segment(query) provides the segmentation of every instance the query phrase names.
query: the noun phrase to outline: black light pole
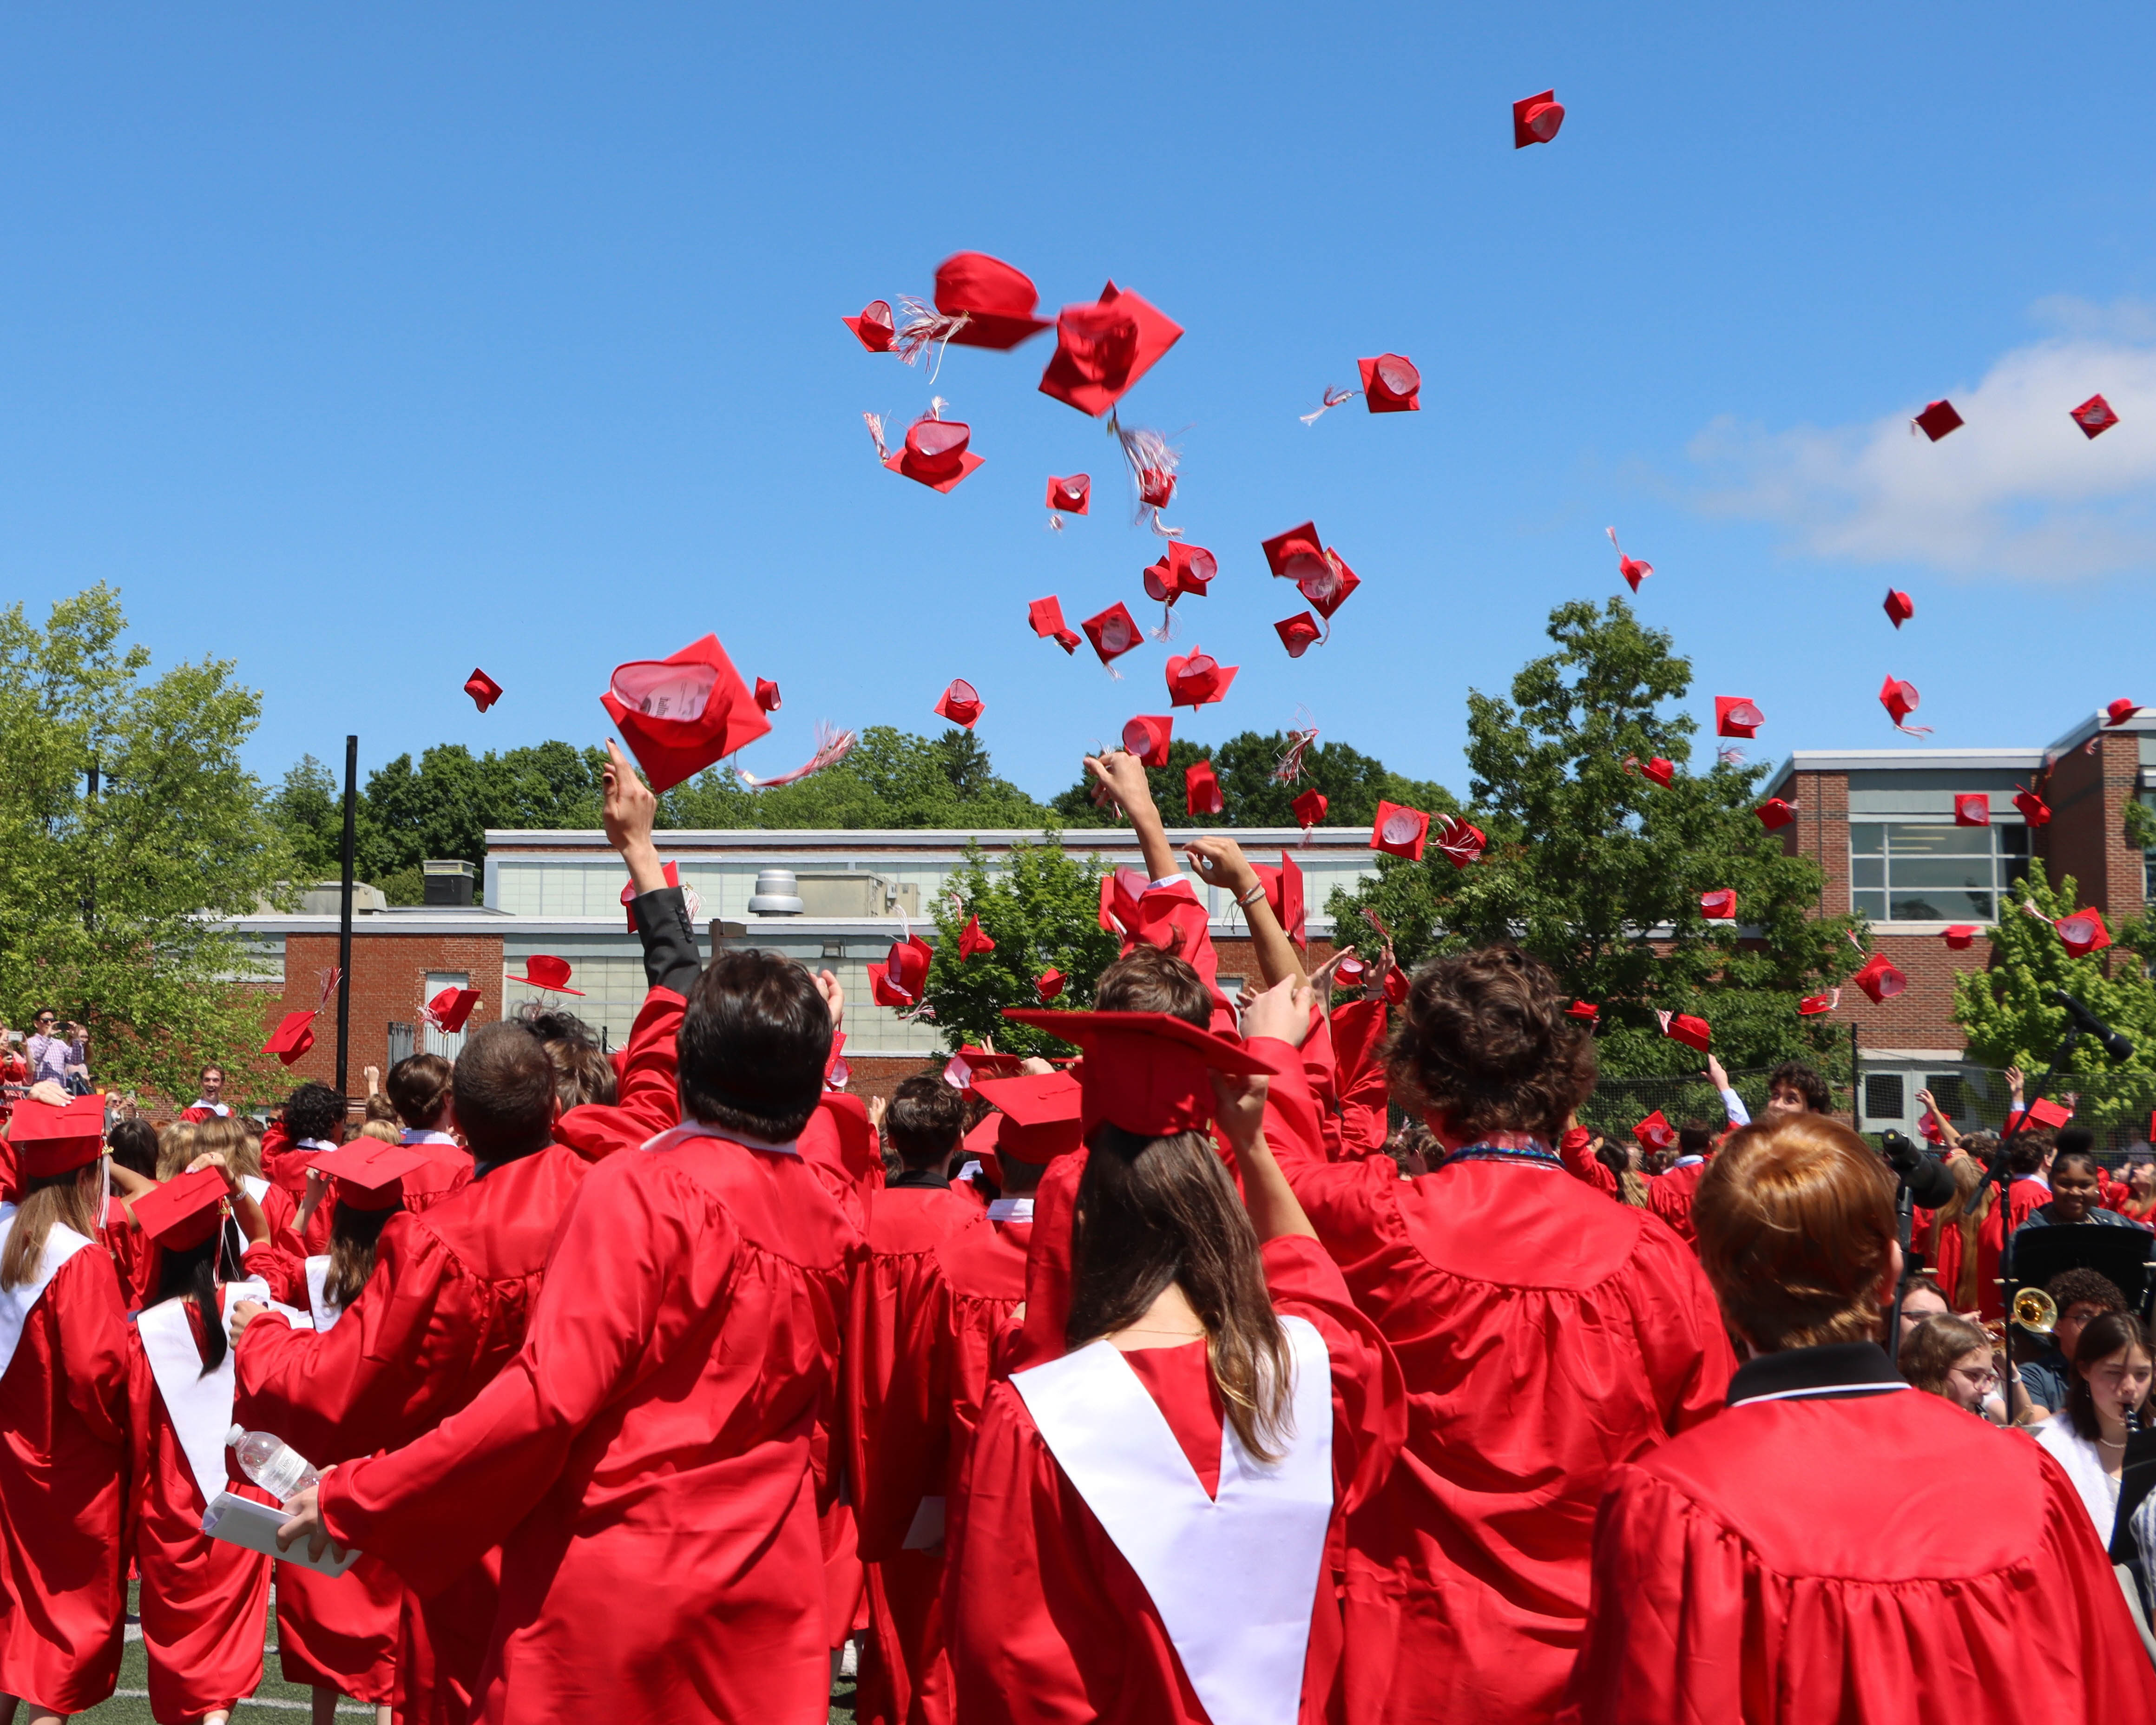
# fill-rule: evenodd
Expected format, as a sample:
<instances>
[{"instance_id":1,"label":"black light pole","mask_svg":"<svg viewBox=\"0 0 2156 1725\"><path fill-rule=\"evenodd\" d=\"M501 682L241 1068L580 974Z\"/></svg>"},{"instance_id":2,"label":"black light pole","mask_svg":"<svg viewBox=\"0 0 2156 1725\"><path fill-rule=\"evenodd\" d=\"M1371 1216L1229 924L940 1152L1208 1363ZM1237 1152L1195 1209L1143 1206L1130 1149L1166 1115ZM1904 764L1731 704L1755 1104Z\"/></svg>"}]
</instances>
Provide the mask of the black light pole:
<instances>
[{"instance_id":1,"label":"black light pole","mask_svg":"<svg viewBox=\"0 0 2156 1725\"><path fill-rule=\"evenodd\" d=\"M348 735L346 741L341 849L341 880L338 988L337 996L336 1087L341 1100L348 1096L349 1005L355 873L357 735Z\"/></svg>"},{"instance_id":2,"label":"black light pole","mask_svg":"<svg viewBox=\"0 0 2156 1725\"><path fill-rule=\"evenodd\" d=\"M1851 1048L1852 1081L1852 1129L1861 1134L1862 1127L1861 1079L1858 1026L1853 1016L1849 1024Z\"/></svg>"}]
</instances>

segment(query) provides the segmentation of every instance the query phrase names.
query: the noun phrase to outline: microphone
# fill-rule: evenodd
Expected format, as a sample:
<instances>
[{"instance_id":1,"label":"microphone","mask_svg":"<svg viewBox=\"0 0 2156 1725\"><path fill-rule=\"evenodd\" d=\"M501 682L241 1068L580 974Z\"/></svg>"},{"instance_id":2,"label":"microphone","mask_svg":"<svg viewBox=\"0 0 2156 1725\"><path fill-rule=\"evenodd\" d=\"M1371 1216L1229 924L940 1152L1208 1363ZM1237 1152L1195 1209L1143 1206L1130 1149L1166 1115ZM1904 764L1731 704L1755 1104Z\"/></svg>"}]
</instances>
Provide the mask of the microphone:
<instances>
[{"instance_id":1,"label":"microphone","mask_svg":"<svg viewBox=\"0 0 2156 1725\"><path fill-rule=\"evenodd\" d=\"M2133 1057L2134 1045L2130 1040L2110 1027L2074 995L2063 988L2054 988L2050 991L2052 1003L2063 1008L2081 1030L2098 1040L2113 1063L2123 1063Z\"/></svg>"},{"instance_id":2,"label":"microphone","mask_svg":"<svg viewBox=\"0 0 2156 1725\"><path fill-rule=\"evenodd\" d=\"M1955 1197L1957 1189L1953 1175L1938 1157L1925 1153L1903 1133L1891 1129L1881 1135L1881 1153L1901 1181L1909 1189L1915 1207L1926 1209L1941 1209Z\"/></svg>"}]
</instances>

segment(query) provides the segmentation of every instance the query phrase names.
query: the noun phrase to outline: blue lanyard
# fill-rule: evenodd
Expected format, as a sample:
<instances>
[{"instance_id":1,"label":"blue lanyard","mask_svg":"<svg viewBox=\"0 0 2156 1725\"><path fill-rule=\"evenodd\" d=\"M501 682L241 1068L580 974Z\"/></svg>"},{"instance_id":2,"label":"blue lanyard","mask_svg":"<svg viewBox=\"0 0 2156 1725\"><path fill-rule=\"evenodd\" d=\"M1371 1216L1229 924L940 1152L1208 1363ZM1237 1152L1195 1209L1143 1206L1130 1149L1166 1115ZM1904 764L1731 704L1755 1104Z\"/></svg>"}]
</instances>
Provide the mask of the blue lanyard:
<instances>
[{"instance_id":1,"label":"blue lanyard","mask_svg":"<svg viewBox=\"0 0 2156 1725\"><path fill-rule=\"evenodd\" d=\"M1445 1156L1438 1166L1442 1168L1465 1162L1510 1162L1563 1170L1564 1165L1558 1154L1535 1142L1525 1147L1512 1147L1485 1144L1466 1146Z\"/></svg>"}]
</instances>

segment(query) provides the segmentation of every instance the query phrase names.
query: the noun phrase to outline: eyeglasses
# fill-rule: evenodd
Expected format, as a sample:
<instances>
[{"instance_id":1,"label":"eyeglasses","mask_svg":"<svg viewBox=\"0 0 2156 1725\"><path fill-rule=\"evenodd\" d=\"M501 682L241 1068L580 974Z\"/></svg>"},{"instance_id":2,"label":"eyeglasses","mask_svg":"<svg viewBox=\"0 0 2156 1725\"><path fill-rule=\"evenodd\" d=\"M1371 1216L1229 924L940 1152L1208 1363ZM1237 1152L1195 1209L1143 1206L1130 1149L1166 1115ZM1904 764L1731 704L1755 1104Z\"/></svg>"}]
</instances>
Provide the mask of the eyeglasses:
<instances>
[{"instance_id":1,"label":"eyeglasses","mask_svg":"<svg viewBox=\"0 0 2156 1725\"><path fill-rule=\"evenodd\" d=\"M1958 1366L1952 1368L1953 1375L1964 1379L1974 1388L1986 1389L1994 1387L1999 1380L1999 1373L1993 1368L1974 1369Z\"/></svg>"}]
</instances>

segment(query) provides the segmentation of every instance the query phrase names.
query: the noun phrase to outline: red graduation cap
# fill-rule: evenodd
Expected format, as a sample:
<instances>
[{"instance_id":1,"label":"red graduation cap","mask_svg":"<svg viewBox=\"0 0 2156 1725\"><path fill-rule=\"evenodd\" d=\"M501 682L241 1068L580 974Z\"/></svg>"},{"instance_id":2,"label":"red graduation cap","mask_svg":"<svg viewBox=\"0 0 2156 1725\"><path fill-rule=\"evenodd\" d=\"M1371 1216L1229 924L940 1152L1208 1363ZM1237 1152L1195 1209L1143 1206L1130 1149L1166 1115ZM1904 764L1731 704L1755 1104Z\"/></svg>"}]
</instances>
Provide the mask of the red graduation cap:
<instances>
[{"instance_id":1,"label":"red graduation cap","mask_svg":"<svg viewBox=\"0 0 2156 1725\"><path fill-rule=\"evenodd\" d=\"M1913 616L1913 602L1907 593L1890 588L1884 602L1884 610L1897 630L1902 624Z\"/></svg>"},{"instance_id":2,"label":"red graduation cap","mask_svg":"<svg viewBox=\"0 0 2156 1725\"><path fill-rule=\"evenodd\" d=\"M1291 805L1292 810L1299 824L1306 831L1323 822L1329 809L1328 798L1321 790L1312 788L1304 791L1295 798Z\"/></svg>"},{"instance_id":3,"label":"red graduation cap","mask_svg":"<svg viewBox=\"0 0 2156 1725\"><path fill-rule=\"evenodd\" d=\"M1598 1004L1581 999L1574 999L1566 1009L1566 1016L1590 1024L1599 1022L1599 1007Z\"/></svg>"},{"instance_id":4,"label":"red graduation cap","mask_svg":"<svg viewBox=\"0 0 2156 1725\"><path fill-rule=\"evenodd\" d=\"M1137 475L1141 505L1157 510L1166 507L1173 501L1177 482L1175 472L1171 468L1157 466L1142 469Z\"/></svg>"},{"instance_id":5,"label":"red graduation cap","mask_svg":"<svg viewBox=\"0 0 2156 1725\"><path fill-rule=\"evenodd\" d=\"M984 254L968 251L953 254L937 267L933 299L937 311L946 317L965 317L966 323L947 337L951 343L1007 352L1049 325L1034 315L1040 295L1031 280L1009 264Z\"/></svg>"},{"instance_id":6,"label":"red graduation cap","mask_svg":"<svg viewBox=\"0 0 2156 1725\"><path fill-rule=\"evenodd\" d=\"M1674 762L1666 757L1652 757L1644 764L1637 762L1635 758L1630 761L1643 778L1662 788L1669 788L1673 782L1675 769Z\"/></svg>"},{"instance_id":7,"label":"red graduation cap","mask_svg":"<svg viewBox=\"0 0 2156 1725\"><path fill-rule=\"evenodd\" d=\"M1317 621L1309 611L1303 611L1276 624L1275 629L1290 657L1300 659L1310 646L1322 638L1322 632Z\"/></svg>"},{"instance_id":8,"label":"red graduation cap","mask_svg":"<svg viewBox=\"0 0 2156 1725\"><path fill-rule=\"evenodd\" d=\"M1642 580L1654 574L1653 566L1650 563L1628 557L1622 552L1613 526L1605 527L1605 533L1620 556L1620 572L1633 593L1636 593Z\"/></svg>"},{"instance_id":9,"label":"red graduation cap","mask_svg":"<svg viewBox=\"0 0 2156 1725\"><path fill-rule=\"evenodd\" d=\"M1464 869L1480 859L1487 845L1486 835L1460 816L1447 814L1439 817L1435 841L1437 848L1459 869Z\"/></svg>"},{"instance_id":10,"label":"red graduation cap","mask_svg":"<svg viewBox=\"0 0 2156 1725\"><path fill-rule=\"evenodd\" d=\"M1701 1052L1708 1051L1711 1038L1711 1028L1707 1021L1694 1015L1684 1014L1665 1014L1664 1033L1667 1038L1677 1040Z\"/></svg>"},{"instance_id":11,"label":"red graduation cap","mask_svg":"<svg viewBox=\"0 0 2156 1725\"><path fill-rule=\"evenodd\" d=\"M1059 970L1050 968L1041 973L1036 979L1035 987L1038 998L1045 1004L1059 997L1063 991L1067 980L1065 975Z\"/></svg>"},{"instance_id":12,"label":"red graduation cap","mask_svg":"<svg viewBox=\"0 0 2156 1725\"><path fill-rule=\"evenodd\" d=\"M778 711L783 704L779 687L775 681L759 677L756 680L753 699L758 709L767 713Z\"/></svg>"},{"instance_id":13,"label":"red graduation cap","mask_svg":"<svg viewBox=\"0 0 2156 1725\"><path fill-rule=\"evenodd\" d=\"M2071 416L2088 439L2092 439L2118 422L2118 417L2102 394L2098 393L2071 411Z\"/></svg>"},{"instance_id":14,"label":"red graduation cap","mask_svg":"<svg viewBox=\"0 0 2156 1725\"><path fill-rule=\"evenodd\" d=\"M1515 149L1538 143L1545 143L1555 138L1565 117L1565 109L1555 100L1553 89L1516 101L1512 105Z\"/></svg>"},{"instance_id":15,"label":"red graduation cap","mask_svg":"<svg viewBox=\"0 0 2156 1725\"><path fill-rule=\"evenodd\" d=\"M1336 976L1343 985L1359 983L1368 968L1358 957L1349 956L1342 958L1336 968Z\"/></svg>"},{"instance_id":16,"label":"red graduation cap","mask_svg":"<svg viewBox=\"0 0 2156 1725\"><path fill-rule=\"evenodd\" d=\"M1082 1087L1079 1080L1066 1072L1058 1072L983 1080L975 1088L997 1110L994 1145L998 1153L1035 1167L1079 1148L1082 1142Z\"/></svg>"},{"instance_id":17,"label":"red graduation cap","mask_svg":"<svg viewBox=\"0 0 2156 1725\"><path fill-rule=\"evenodd\" d=\"M964 422L931 418L917 420L908 429L902 448L886 459L885 467L946 495L983 464L983 459L969 452L970 426Z\"/></svg>"},{"instance_id":18,"label":"red graduation cap","mask_svg":"<svg viewBox=\"0 0 2156 1725\"><path fill-rule=\"evenodd\" d=\"M1030 602L1028 610L1029 623L1038 637L1055 639L1068 655L1074 653L1081 637L1067 627L1060 610L1060 599L1053 596Z\"/></svg>"},{"instance_id":19,"label":"red graduation cap","mask_svg":"<svg viewBox=\"0 0 2156 1725\"><path fill-rule=\"evenodd\" d=\"M1217 777L1209 760L1203 760L1188 766L1185 771L1187 813L1194 816L1215 816L1223 813L1224 805Z\"/></svg>"},{"instance_id":20,"label":"red graduation cap","mask_svg":"<svg viewBox=\"0 0 2156 1725\"><path fill-rule=\"evenodd\" d=\"M2111 701L2106 709L2107 716L2105 721L2106 727L2116 727L2125 724L2137 715L2140 710L2139 706L2130 699L2121 698Z\"/></svg>"},{"instance_id":21,"label":"red graduation cap","mask_svg":"<svg viewBox=\"0 0 2156 1725\"><path fill-rule=\"evenodd\" d=\"M932 957L932 949L920 937L909 934L902 940L894 942L888 950L885 963L867 966L873 998L879 1004L906 1009L919 1005Z\"/></svg>"},{"instance_id":22,"label":"red graduation cap","mask_svg":"<svg viewBox=\"0 0 2156 1725\"><path fill-rule=\"evenodd\" d=\"M1955 793L1953 799L1954 824L1965 827L1983 827L1990 824L1990 805L1988 794L1981 793Z\"/></svg>"},{"instance_id":23,"label":"red graduation cap","mask_svg":"<svg viewBox=\"0 0 2156 1725\"><path fill-rule=\"evenodd\" d=\"M526 961L526 974L507 978L509 982L527 985L553 992L583 998L584 992L567 986L573 968L569 962L556 955L532 954Z\"/></svg>"},{"instance_id":24,"label":"red graduation cap","mask_svg":"<svg viewBox=\"0 0 2156 1725\"><path fill-rule=\"evenodd\" d=\"M1698 899L1702 914L1706 920L1734 922L1737 913L1737 894L1734 889L1720 889L1702 893Z\"/></svg>"},{"instance_id":25,"label":"red graduation cap","mask_svg":"<svg viewBox=\"0 0 2156 1725\"><path fill-rule=\"evenodd\" d=\"M429 1000L422 1015L444 1034L454 1034L464 1028L481 996L479 989L451 986L443 989Z\"/></svg>"},{"instance_id":26,"label":"red graduation cap","mask_svg":"<svg viewBox=\"0 0 2156 1725\"><path fill-rule=\"evenodd\" d=\"M663 880L665 887L673 888L680 886L678 862L670 860L663 864ZM627 911L639 893L633 878L621 891L619 901ZM628 932L633 934L637 932L634 911L630 909L625 920ZM693 922L696 912L691 907L690 916Z\"/></svg>"},{"instance_id":27,"label":"red graduation cap","mask_svg":"<svg viewBox=\"0 0 2156 1725\"><path fill-rule=\"evenodd\" d=\"M1759 726L1764 723L1763 715L1748 697L1717 696L1715 701L1717 736L1751 739Z\"/></svg>"},{"instance_id":28,"label":"red graduation cap","mask_svg":"<svg viewBox=\"0 0 2156 1725\"><path fill-rule=\"evenodd\" d=\"M1085 621L1081 625L1104 665L1138 644L1142 634L1125 605L1121 601Z\"/></svg>"},{"instance_id":29,"label":"red graduation cap","mask_svg":"<svg viewBox=\"0 0 2156 1725\"><path fill-rule=\"evenodd\" d=\"M2051 812L2044 799L2034 790L2018 788L2013 799L2015 808L2021 813L2027 825L2033 827L2048 824L2051 818Z\"/></svg>"},{"instance_id":30,"label":"red graduation cap","mask_svg":"<svg viewBox=\"0 0 2156 1725\"><path fill-rule=\"evenodd\" d=\"M1283 850L1279 866L1254 865L1275 916L1291 941L1298 947L1307 946L1307 909L1302 872L1291 855Z\"/></svg>"},{"instance_id":31,"label":"red graduation cap","mask_svg":"<svg viewBox=\"0 0 2156 1725\"><path fill-rule=\"evenodd\" d=\"M1769 798L1753 811L1763 827L1769 830L1776 830L1790 824L1796 818L1799 812L1796 806L1780 798Z\"/></svg>"},{"instance_id":32,"label":"red graduation cap","mask_svg":"<svg viewBox=\"0 0 2156 1725\"><path fill-rule=\"evenodd\" d=\"M869 352L878 353L890 352L895 338L896 326L891 306L885 300L870 301L857 316L844 317L841 320Z\"/></svg>"},{"instance_id":33,"label":"red graduation cap","mask_svg":"<svg viewBox=\"0 0 2156 1725\"><path fill-rule=\"evenodd\" d=\"M1970 947L1979 930L1976 925L1955 924L1943 931L1943 938L1947 947L1952 950L1966 950Z\"/></svg>"},{"instance_id":34,"label":"red graduation cap","mask_svg":"<svg viewBox=\"0 0 2156 1725\"><path fill-rule=\"evenodd\" d=\"M1271 575L1300 583L1307 576L1322 573L1326 567L1321 536L1313 522L1306 521L1261 542Z\"/></svg>"},{"instance_id":35,"label":"red graduation cap","mask_svg":"<svg viewBox=\"0 0 2156 1725\"><path fill-rule=\"evenodd\" d=\"M2056 1130L2067 1125L2072 1118L2072 1111L2050 1098L2041 1097L2027 1109L2029 1119L2037 1126Z\"/></svg>"},{"instance_id":36,"label":"red graduation cap","mask_svg":"<svg viewBox=\"0 0 2156 1725\"><path fill-rule=\"evenodd\" d=\"M956 679L949 685L932 711L953 724L971 731L985 707L972 684L962 679Z\"/></svg>"},{"instance_id":37,"label":"red graduation cap","mask_svg":"<svg viewBox=\"0 0 2156 1725\"><path fill-rule=\"evenodd\" d=\"M1837 1008L1840 991L1836 989L1827 993L1804 997L1800 999L1797 1009L1800 1016L1814 1016L1825 1014Z\"/></svg>"},{"instance_id":38,"label":"red graduation cap","mask_svg":"<svg viewBox=\"0 0 2156 1725\"><path fill-rule=\"evenodd\" d=\"M752 700L715 634L709 634L660 661L632 661L617 667L602 702L655 793L663 793L768 732L771 722Z\"/></svg>"},{"instance_id":39,"label":"red graduation cap","mask_svg":"<svg viewBox=\"0 0 2156 1725\"><path fill-rule=\"evenodd\" d=\"M979 1079L1016 1076L1022 1071L1023 1062L1019 1056L966 1045L947 1062L942 1075L946 1082L963 1091L973 1091Z\"/></svg>"},{"instance_id":40,"label":"red graduation cap","mask_svg":"<svg viewBox=\"0 0 2156 1725\"><path fill-rule=\"evenodd\" d=\"M1214 1104L1209 1075L1215 1071L1255 1077L1269 1070L1263 1059L1237 1044L1166 1013L1052 1012L1006 1008L1004 1016L1050 1032L1085 1049L1086 1056L1079 1067L1083 1133L1105 1121L1140 1137L1150 1138L1204 1128L1211 1122Z\"/></svg>"},{"instance_id":41,"label":"red graduation cap","mask_svg":"<svg viewBox=\"0 0 2156 1725\"><path fill-rule=\"evenodd\" d=\"M1963 418L1947 400L1940 399L1931 403L1912 419L1912 425L1924 433L1930 440L1936 442L1964 424Z\"/></svg>"},{"instance_id":42,"label":"red graduation cap","mask_svg":"<svg viewBox=\"0 0 2156 1725\"><path fill-rule=\"evenodd\" d=\"M1124 748L1140 758L1142 764L1148 768L1164 768L1168 765L1173 721L1171 716L1134 716L1123 728L1122 738Z\"/></svg>"},{"instance_id":43,"label":"red graduation cap","mask_svg":"<svg viewBox=\"0 0 2156 1725\"><path fill-rule=\"evenodd\" d=\"M1928 1107L1919 1122L1920 1135L1929 1142L1943 1143L1943 1135L1934 1111Z\"/></svg>"},{"instance_id":44,"label":"red graduation cap","mask_svg":"<svg viewBox=\"0 0 2156 1725\"><path fill-rule=\"evenodd\" d=\"M1419 372L1411 361L1402 356L1390 352L1358 361L1367 408L1370 413L1419 410Z\"/></svg>"},{"instance_id":45,"label":"red graduation cap","mask_svg":"<svg viewBox=\"0 0 2156 1725\"><path fill-rule=\"evenodd\" d=\"M25 1180L42 1179L64 1174L96 1161L102 1153L105 1123L105 1100L101 1094L72 1098L64 1106L54 1106L28 1096L15 1103L8 1126L8 1140L16 1157L20 1178Z\"/></svg>"},{"instance_id":46,"label":"red graduation cap","mask_svg":"<svg viewBox=\"0 0 2156 1725\"><path fill-rule=\"evenodd\" d=\"M464 685L465 691L474 701L477 710L483 714L501 696L503 691L501 686L481 669L476 668Z\"/></svg>"},{"instance_id":47,"label":"red graduation cap","mask_svg":"<svg viewBox=\"0 0 2156 1725\"><path fill-rule=\"evenodd\" d=\"M356 1210L377 1211L394 1209L403 1202L402 1178L425 1165L429 1158L418 1147L362 1137L341 1147L314 1154L305 1165L326 1174L335 1183L335 1199L340 1205Z\"/></svg>"},{"instance_id":48,"label":"red graduation cap","mask_svg":"<svg viewBox=\"0 0 2156 1725\"><path fill-rule=\"evenodd\" d=\"M1051 511L1072 515L1087 515L1090 511L1090 475L1081 473L1068 476L1052 476L1047 480L1046 507Z\"/></svg>"},{"instance_id":49,"label":"red graduation cap","mask_svg":"<svg viewBox=\"0 0 2156 1725\"><path fill-rule=\"evenodd\" d=\"M180 1175L134 1199L130 1207L136 1224L167 1250L180 1251L204 1244L216 1233L230 1189L221 1170L206 1166Z\"/></svg>"},{"instance_id":50,"label":"red graduation cap","mask_svg":"<svg viewBox=\"0 0 2156 1725\"><path fill-rule=\"evenodd\" d=\"M1183 328L1136 294L1120 290L1111 280L1096 302L1065 305L1057 320L1058 346L1038 386L1044 392L1096 418L1104 413L1169 350L1183 332Z\"/></svg>"},{"instance_id":51,"label":"red graduation cap","mask_svg":"<svg viewBox=\"0 0 2156 1725\"><path fill-rule=\"evenodd\" d=\"M1422 858L1430 821L1428 814L1381 799L1374 816L1370 849L1419 861Z\"/></svg>"},{"instance_id":52,"label":"red graduation cap","mask_svg":"<svg viewBox=\"0 0 2156 1725\"><path fill-rule=\"evenodd\" d=\"M1657 1109L1634 1126L1633 1134L1637 1140L1655 1150L1667 1150L1677 1142L1677 1134L1661 1110Z\"/></svg>"},{"instance_id":53,"label":"red graduation cap","mask_svg":"<svg viewBox=\"0 0 2156 1725\"><path fill-rule=\"evenodd\" d=\"M982 930L978 913L974 913L961 932L958 942L958 952L962 961L970 960L973 956L994 952L996 942Z\"/></svg>"},{"instance_id":54,"label":"red graduation cap","mask_svg":"<svg viewBox=\"0 0 2156 1725\"><path fill-rule=\"evenodd\" d=\"M1917 709L1921 697L1914 684L1889 676L1883 681L1879 697L1897 728L1909 734L1928 734L1929 727L1910 727L1904 723L1907 716Z\"/></svg>"},{"instance_id":55,"label":"red graduation cap","mask_svg":"<svg viewBox=\"0 0 2156 1725\"><path fill-rule=\"evenodd\" d=\"M1171 605L1185 593L1203 598L1217 571L1217 558L1206 548L1172 541L1159 559L1143 572L1143 584L1148 597Z\"/></svg>"},{"instance_id":56,"label":"red graduation cap","mask_svg":"<svg viewBox=\"0 0 2156 1725\"><path fill-rule=\"evenodd\" d=\"M2070 955L2076 957L2107 948L2112 942L2100 911L2093 907L2080 909L2071 915L2056 920L2054 924Z\"/></svg>"},{"instance_id":57,"label":"red graduation cap","mask_svg":"<svg viewBox=\"0 0 2156 1725\"><path fill-rule=\"evenodd\" d=\"M289 1068L311 1049L315 1040L311 1023L316 1015L316 1010L299 1010L286 1014L265 1043L262 1052L276 1055L283 1065Z\"/></svg>"},{"instance_id":58,"label":"red graduation cap","mask_svg":"<svg viewBox=\"0 0 2156 1725\"><path fill-rule=\"evenodd\" d=\"M1240 667L1223 665L1200 649L1194 649L1190 655L1171 657L1166 667L1166 679L1173 706L1187 705L1196 707L1223 700Z\"/></svg>"},{"instance_id":59,"label":"red graduation cap","mask_svg":"<svg viewBox=\"0 0 2156 1725\"><path fill-rule=\"evenodd\" d=\"M1908 978L1881 953L1874 952L1851 980L1875 1004L1881 1004L1905 992L1908 985Z\"/></svg>"},{"instance_id":60,"label":"red graduation cap","mask_svg":"<svg viewBox=\"0 0 2156 1725\"><path fill-rule=\"evenodd\" d=\"M1360 585L1359 578L1335 550L1329 547L1324 552L1325 569L1319 572L1306 572L1296 581L1297 588L1317 614L1328 620Z\"/></svg>"}]
</instances>

